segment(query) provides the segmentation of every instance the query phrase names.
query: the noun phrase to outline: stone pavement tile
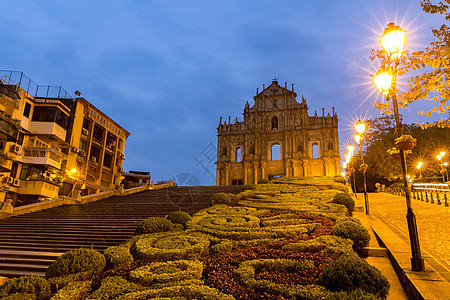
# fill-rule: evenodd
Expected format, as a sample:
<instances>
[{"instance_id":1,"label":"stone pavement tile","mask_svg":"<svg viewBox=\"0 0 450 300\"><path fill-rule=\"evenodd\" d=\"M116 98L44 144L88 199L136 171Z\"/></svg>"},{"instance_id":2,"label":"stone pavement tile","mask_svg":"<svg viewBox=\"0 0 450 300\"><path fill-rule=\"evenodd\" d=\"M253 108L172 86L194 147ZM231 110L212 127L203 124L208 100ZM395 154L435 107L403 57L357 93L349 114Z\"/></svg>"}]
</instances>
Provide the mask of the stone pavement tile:
<instances>
[{"instance_id":1,"label":"stone pavement tile","mask_svg":"<svg viewBox=\"0 0 450 300\"><path fill-rule=\"evenodd\" d=\"M387 278L390 284L389 294L388 295L387 300L406 300L408 299L399 280L398 279L389 259L385 257L368 257L364 260L374 266Z\"/></svg>"},{"instance_id":2,"label":"stone pavement tile","mask_svg":"<svg viewBox=\"0 0 450 300\"><path fill-rule=\"evenodd\" d=\"M388 280L390 284L389 294L388 295L387 300L404 300L408 299L399 280L391 263L389 258L386 256L378 256L370 256L365 259L369 264L376 267ZM364 208L360 205L364 205L363 201L354 200L356 205L355 210L352 214L353 217L357 218L361 221L362 225L368 229L371 239L368 246L377 249L381 248L379 244L372 229L371 229L369 221L365 213ZM369 256L372 253L384 253L384 251L373 251L369 250Z\"/></svg>"}]
</instances>

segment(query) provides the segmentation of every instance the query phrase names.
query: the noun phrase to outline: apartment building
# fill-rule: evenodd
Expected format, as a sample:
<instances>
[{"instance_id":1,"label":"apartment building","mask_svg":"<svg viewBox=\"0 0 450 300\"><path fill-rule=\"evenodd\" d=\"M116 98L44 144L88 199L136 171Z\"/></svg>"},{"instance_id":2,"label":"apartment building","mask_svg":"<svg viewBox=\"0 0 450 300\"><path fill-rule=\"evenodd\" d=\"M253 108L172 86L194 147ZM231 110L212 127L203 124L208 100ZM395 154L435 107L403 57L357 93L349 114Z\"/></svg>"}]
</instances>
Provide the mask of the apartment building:
<instances>
[{"instance_id":1,"label":"apartment building","mask_svg":"<svg viewBox=\"0 0 450 300\"><path fill-rule=\"evenodd\" d=\"M118 188L121 180L124 156L125 142L130 133L80 95L78 90L73 97L60 87L38 85L21 72L11 71L0 71L0 203L7 199L13 199L13 205L18 206L54 198L62 195L75 196L78 191L85 195Z\"/></svg>"}]
</instances>

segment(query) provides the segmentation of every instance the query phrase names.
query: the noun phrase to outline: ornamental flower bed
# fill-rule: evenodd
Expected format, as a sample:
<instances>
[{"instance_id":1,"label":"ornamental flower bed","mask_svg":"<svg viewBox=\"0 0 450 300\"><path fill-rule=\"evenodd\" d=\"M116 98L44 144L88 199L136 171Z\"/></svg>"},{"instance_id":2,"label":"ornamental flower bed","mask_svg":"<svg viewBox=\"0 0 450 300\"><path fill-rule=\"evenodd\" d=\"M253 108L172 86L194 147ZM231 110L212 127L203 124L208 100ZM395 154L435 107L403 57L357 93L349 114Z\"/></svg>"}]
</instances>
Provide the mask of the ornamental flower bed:
<instances>
[{"instance_id":1,"label":"ornamental flower bed","mask_svg":"<svg viewBox=\"0 0 450 300\"><path fill-rule=\"evenodd\" d=\"M364 264L355 251L360 251L368 242L364 229L347 208L353 209L349 202L335 200L347 191L343 185L327 178L280 178L243 191L229 205L216 204L191 216L178 212L177 217L164 220L149 219L144 225L156 223L145 229L146 234L139 234L123 244L108 248L103 254L84 250L74 250L86 254L86 260L69 254L55 266L50 267L47 278L25 277L8 281L0 287L0 297L7 299L155 299L361 299L378 299L386 297L389 285L383 276L372 267ZM349 285L337 285L332 276L336 271L346 275ZM367 281L376 275L377 287L373 286ZM170 226L171 219L177 222L175 227ZM159 232L160 224L164 224L164 232ZM357 274L352 272L352 266L358 269Z\"/></svg>"}]
</instances>

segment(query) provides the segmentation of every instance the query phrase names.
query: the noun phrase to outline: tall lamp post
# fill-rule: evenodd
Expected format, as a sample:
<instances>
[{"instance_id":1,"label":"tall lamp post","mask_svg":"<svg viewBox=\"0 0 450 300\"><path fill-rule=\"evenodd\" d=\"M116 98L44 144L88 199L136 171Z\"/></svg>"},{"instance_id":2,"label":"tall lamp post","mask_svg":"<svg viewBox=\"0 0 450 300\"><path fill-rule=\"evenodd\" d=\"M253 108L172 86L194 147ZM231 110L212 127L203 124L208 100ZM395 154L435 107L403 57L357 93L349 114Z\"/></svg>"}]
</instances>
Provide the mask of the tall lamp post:
<instances>
[{"instance_id":1,"label":"tall lamp post","mask_svg":"<svg viewBox=\"0 0 450 300\"><path fill-rule=\"evenodd\" d=\"M354 172L354 169L352 165L350 165L352 156L353 156L355 147L351 144L350 143L348 147L348 152L346 156L347 160L346 161L347 165L349 165L350 173L352 177L351 180L352 189L354 193L355 198L357 199L356 188Z\"/></svg>"},{"instance_id":2,"label":"tall lamp post","mask_svg":"<svg viewBox=\"0 0 450 300\"><path fill-rule=\"evenodd\" d=\"M363 173L363 178L364 196L365 210L366 214L369 214L369 204L367 191L366 180L366 175L367 166L364 161L362 146L363 135L365 131L366 127L364 123L362 121L358 121L356 125L355 126L357 133L354 137L357 144L359 145L362 162L360 169Z\"/></svg>"},{"instance_id":3,"label":"tall lamp post","mask_svg":"<svg viewBox=\"0 0 450 300\"><path fill-rule=\"evenodd\" d=\"M398 110L398 105L396 95L396 84L397 68L404 50L406 32L393 23L389 23L381 38L381 42L388 56L388 60L387 62L389 66L394 65L394 68L389 71L384 70L380 70L373 79L379 90L382 95L385 96L387 101L392 98L395 120L397 138L401 135L402 126ZM412 256L411 260L412 270L415 271L420 271L424 270L424 261L421 256L416 220L414 213L411 207L411 196L407 179L405 152L400 148L400 157L407 208L407 213L406 217L408 226Z\"/></svg>"},{"instance_id":4,"label":"tall lamp post","mask_svg":"<svg viewBox=\"0 0 450 300\"><path fill-rule=\"evenodd\" d=\"M445 182L445 176L444 176L446 172L446 169L444 169L444 166L441 160L445 156L445 152L443 151L441 151L439 155L436 156L437 160L438 158L440 169L440 173L442 174L443 182L444 184Z\"/></svg>"}]
</instances>

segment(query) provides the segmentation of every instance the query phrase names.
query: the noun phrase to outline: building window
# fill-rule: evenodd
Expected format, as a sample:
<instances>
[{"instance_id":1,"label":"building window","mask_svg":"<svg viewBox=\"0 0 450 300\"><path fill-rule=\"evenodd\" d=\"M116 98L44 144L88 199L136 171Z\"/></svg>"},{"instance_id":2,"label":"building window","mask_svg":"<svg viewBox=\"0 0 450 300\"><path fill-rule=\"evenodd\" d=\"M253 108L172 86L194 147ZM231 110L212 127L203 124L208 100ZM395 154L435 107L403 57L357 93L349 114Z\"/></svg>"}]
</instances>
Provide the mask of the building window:
<instances>
[{"instance_id":1,"label":"building window","mask_svg":"<svg viewBox=\"0 0 450 300\"><path fill-rule=\"evenodd\" d=\"M272 145L271 152L271 159L272 161L281 160L281 157L280 144L276 143L277 144Z\"/></svg>"},{"instance_id":2,"label":"building window","mask_svg":"<svg viewBox=\"0 0 450 300\"><path fill-rule=\"evenodd\" d=\"M27 102L25 104L23 115L24 117L29 118L31 109L31 104Z\"/></svg>"},{"instance_id":3,"label":"building window","mask_svg":"<svg viewBox=\"0 0 450 300\"><path fill-rule=\"evenodd\" d=\"M274 116L271 121L271 128L272 130L277 129L278 129L278 120L277 116Z\"/></svg>"},{"instance_id":4,"label":"building window","mask_svg":"<svg viewBox=\"0 0 450 300\"><path fill-rule=\"evenodd\" d=\"M314 143L312 146L312 158L315 159L319 158L319 148L317 143Z\"/></svg>"},{"instance_id":5,"label":"building window","mask_svg":"<svg viewBox=\"0 0 450 300\"><path fill-rule=\"evenodd\" d=\"M236 162L241 162L241 158L242 152L240 147L239 146L236 150Z\"/></svg>"}]
</instances>

